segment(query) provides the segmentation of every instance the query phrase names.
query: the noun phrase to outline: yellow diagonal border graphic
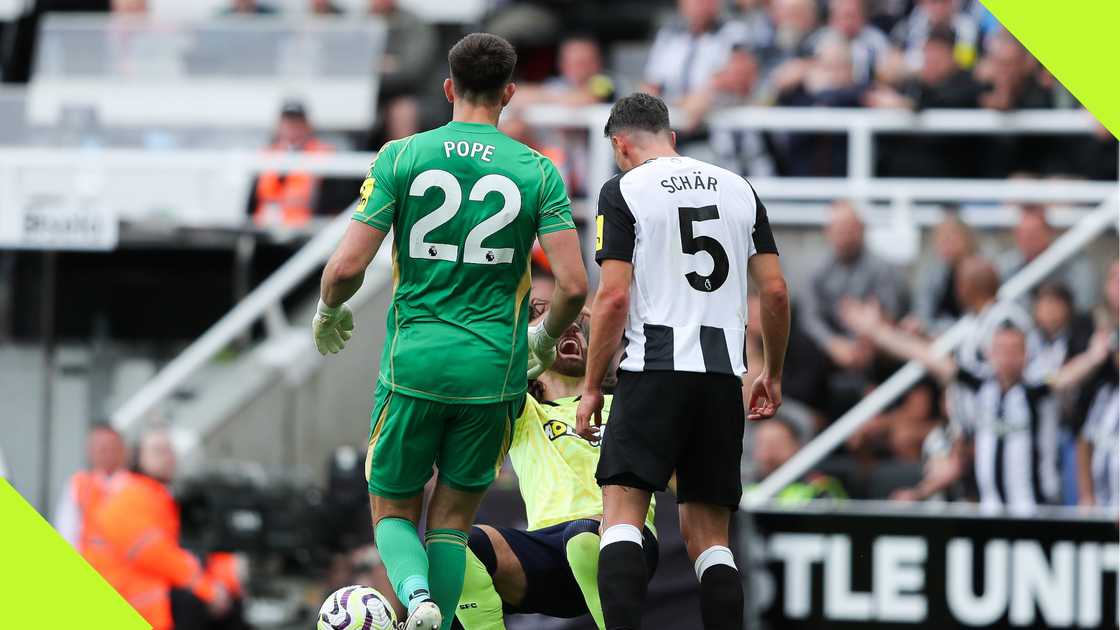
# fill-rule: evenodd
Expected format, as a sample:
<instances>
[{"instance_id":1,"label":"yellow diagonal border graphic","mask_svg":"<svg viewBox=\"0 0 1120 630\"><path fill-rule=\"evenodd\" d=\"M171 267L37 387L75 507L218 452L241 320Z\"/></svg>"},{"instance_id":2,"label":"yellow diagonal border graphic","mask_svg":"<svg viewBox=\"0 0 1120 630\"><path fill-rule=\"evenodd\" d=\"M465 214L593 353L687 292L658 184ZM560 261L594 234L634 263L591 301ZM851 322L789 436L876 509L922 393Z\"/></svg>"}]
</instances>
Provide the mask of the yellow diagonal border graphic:
<instances>
[{"instance_id":1,"label":"yellow diagonal border graphic","mask_svg":"<svg viewBox=\"0 0 1120 630\"><path fill-rule=\"evenodd\" d=\"M1120 84L1117 66L1120 56L1120 0L981 0L984 6L1115 136L1120 137Z\"/></svg>"},{"instance_id":2,"label":"yellow diagonal border graphic","mask_svg":"<svg viewBox=\"0 0 1120 630\"><path fill-rule=\"evenodd\" d=\"M15 490L7 481L0 479L0 600L0 628L80 628L92 630L150 630L151 626L133 609L95 572Z\"/></svg>"}]
</instances>

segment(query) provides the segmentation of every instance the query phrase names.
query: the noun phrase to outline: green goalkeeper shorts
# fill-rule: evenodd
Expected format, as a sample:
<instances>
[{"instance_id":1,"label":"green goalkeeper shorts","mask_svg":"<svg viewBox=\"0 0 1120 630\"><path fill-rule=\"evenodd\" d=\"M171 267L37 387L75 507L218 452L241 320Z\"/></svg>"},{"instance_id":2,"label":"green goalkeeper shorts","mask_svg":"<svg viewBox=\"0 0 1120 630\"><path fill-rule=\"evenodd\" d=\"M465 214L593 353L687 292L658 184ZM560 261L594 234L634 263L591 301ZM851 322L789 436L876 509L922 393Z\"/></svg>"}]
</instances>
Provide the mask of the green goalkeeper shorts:
<instances>
[{"instance_id":1,"label":"green goalkeeper shorts","mask_svg":"<svg viewBox=\"0 0 1120 630\"><path fill-rule=\"evenodd\" d=\"M507 454L513 433L513 423L520 413L524 402L524 395L517 400L488 404L447 404L400 394L379 383L371 416L371 427L366 462L366 476L370 494L392 499L403 499L419 495L432 474L433 465L439 468L439 480L454 489L467 492L483 492L490 485Z\"/></svg>"}]
</instances>

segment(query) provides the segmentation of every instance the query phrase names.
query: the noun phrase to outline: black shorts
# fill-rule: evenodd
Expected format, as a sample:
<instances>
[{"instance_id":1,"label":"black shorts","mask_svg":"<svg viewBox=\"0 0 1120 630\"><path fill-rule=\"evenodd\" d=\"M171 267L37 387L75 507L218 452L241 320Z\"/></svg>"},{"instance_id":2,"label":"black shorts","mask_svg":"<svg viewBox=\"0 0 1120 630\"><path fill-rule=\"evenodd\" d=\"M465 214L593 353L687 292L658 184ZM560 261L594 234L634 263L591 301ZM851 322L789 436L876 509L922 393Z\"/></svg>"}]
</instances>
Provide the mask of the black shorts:
<instances>
[{"instance_id":1,"label":"black shorts","mask_svg":"<svg viewBox=\"0 0 1120 630\"><path fill-rule=\"evenodd\" d=\"M697 502L737 509L742 496L741 465L745 419L741 380L733 375L666 371L632 372L620 371L608 423L605 429L596 477L600 486L619 485L654 491L664 490L675 470L677 477L677 499L679 503Z\"/></svg>"},{"instance_id":2,"label":"black shorts","mask_svg":"<svg viewBox=\"0 0 1120 630\"><path fill-rule=\"evenodd\" d=\"M572 618L589 614L583 595L569 567L565 549L567 529L575 520L532 531L526 531L509 528L494 528L506 541L519 561L526 576L527 584L525 595L519 606L505 606L505 612L513 614L537 614L559 618ZM659 551L658 541L647 526L644 530L643 546L651 579L656 568Z\"/></svg>"}]
</instances>

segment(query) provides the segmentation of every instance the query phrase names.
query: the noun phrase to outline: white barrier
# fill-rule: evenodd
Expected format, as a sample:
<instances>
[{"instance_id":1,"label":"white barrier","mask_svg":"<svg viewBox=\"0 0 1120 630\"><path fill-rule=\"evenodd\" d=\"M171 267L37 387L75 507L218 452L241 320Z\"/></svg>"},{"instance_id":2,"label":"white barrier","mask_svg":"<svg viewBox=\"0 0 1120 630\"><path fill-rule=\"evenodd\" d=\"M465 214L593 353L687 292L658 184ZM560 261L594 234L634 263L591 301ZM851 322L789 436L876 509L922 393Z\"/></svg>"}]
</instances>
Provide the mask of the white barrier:
<instances>
[{"instance_id":1,"label":"white barrier","mask_svg":"<svg viewBox=\"0 0 1120 630\"><path fill-rule=\"evenodd\" d=\"M191 227L238 228L246 222L246 207L253 175L265 171L301 171L324 176L334 175L362 179L368 172L372 154L354 152L330 154L269 154L251 151L169 151L130 149L56 149L10 148L0 151L0 214L11 217L32 205L72 199L76 196L110 209L121 220Z\"/></svg>"},{"instance_id":2,"label":"white barrier","mask_svg":"<svg viewBox=\"0 0 1120 630\"><path fill-rule=\"evenodd\" d=\"M342 152L327 154L268 154L256 151L31 148L0 148L0 208L21 207L29 198L76 192L111 207L120 219L138 222L148 220L194 227L237 227L245 221L245 205L253 175L265 171L300 171L322 176L364 178L375 154L362 152ZM782 212L772 212L771 221L776 225L819 225L824 221L820 205L840 196L887 204L911 222L915 205L931 203L978 203L1032 201L1098 204L1116 188L1108 182L944 179L752 178L753 184L768 204L792 204ZM976 216L980 225L1011 225L1015 217L1004 212ZM1081 213L1068 214L1058 225L1069 225ZM927 213L920 223L937 220ZM609 143L599 137L594 143L605 146ZM797 201L807 203L810 207L796 206Z\"/></svg>"},{"instance_id":3,"label":"white barrier","mask_svg":"<svg viewBox=\"0 0 1120 630\"><path fill-rule=\"evenodd\" d=\"M36 124L55 124L70 106L93 106L102 124L128 126L151 125L226 128L272 128L284 100L296 98L305 103L318 129L365 130L372 126L387 30L383 20L370 15L309 19L281 15L255 16L251 19L211 15L199 20L160 20L146 15L56 14L46 16L38 37L34 70L29 87L28 117Z\"/></svg>"},{"instance_id":4,"label":"white barrier","mask_svg":"<svg viewBox=\"0 0 1120 630\"><path fill-rule=\"evenodd\" d=\"M900 110L810 107L803 108L739 107L718 110L709 115L707 123L712 129L744 129L765 131L824 132L846 133L848 137L848 179L860 181L871 179L874 159L873 137L881 133L901 132L923 134L1037 134L1041 135L1091 133L1097 124L1091 114L1083 110L1024 111L1004 113L985 110L930 110L918 113ZM590 159L589 190L598 190L614 171L609 144L602 142L603 129L610 112L610 106L573 107L550 105L539 105L524 109L523 116L529 124L540 127L563 128L586 128L589 135ZM671 112L671 120L680 120L678 112Z\"/></svg>"},{"instance_id":5,"label":"white barrier","mask_svg":"<svg viewBox=\"0 0 1120 630\"><path fill-rule=\"evenodd\" d=\"M769 131L846 133L848 137L848 176L836 179L778 180L751 179L765 200L846 197L863 204L876 197L891 198L896 224L910 223L914 192L920 188L929 194L928 199L946 202L963 201L1035 199L1029 195L1021 197L1001 185L1005 197L974 194L997 189L991 182L983 180L873 180L875 134L897 132L924 134L1056 134L1091 133L1097 124L1089 112L1082 110L1025 111L1005 113L982 110L930 110L918 113L899 110L809 107L805 108L740 107L714 111L705 122L713 129L739 129ZM522 114L526 122L536 127L587 130L589 147L587 188L594 195L615 171L610 145L602 136L610 110L608 105L574 107L555 105L537 105L525 109ZM1105 184L1080 201L1100 202L1111 192ZM585 247L593 252L593 235L588 235ZM680 121L680 112L670 111L671 121ZM890 185L897 186L895 196L885 192ZM1056 184L1048 182L1038 187L1041 191ZM904 251L893 257L904 258L912 251Z\"/></svg>"}]
</instances>

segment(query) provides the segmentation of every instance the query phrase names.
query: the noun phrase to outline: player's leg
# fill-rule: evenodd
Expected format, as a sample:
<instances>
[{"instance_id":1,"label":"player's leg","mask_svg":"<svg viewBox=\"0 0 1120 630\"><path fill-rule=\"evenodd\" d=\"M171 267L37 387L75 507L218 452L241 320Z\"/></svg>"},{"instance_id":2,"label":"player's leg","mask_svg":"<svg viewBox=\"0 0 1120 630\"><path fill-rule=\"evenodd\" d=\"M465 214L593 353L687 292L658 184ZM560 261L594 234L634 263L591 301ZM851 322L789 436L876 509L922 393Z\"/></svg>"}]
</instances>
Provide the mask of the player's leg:
<instances>
[{"instance_id":1,"label":"player's leg","mask_svg":"<svg viewBox=\"0 0 1120 630\"><path fill-rule=\"evenodd\" d=\"M706 630L740 630L743 626L743 584L728 544L731 512L737 509L742 493L740 470L744 425L742 392L739 380L731 376L697 374L689 389L692 396L691 404L703 422L694 422L683 444L677 463L677 492L680 509L681 532L701 586L702 619Z\"/></svg>"},{"instance_id":2,"label":"player's leg","mask_svg":"<svg viewBox=\"0 0 1120 630\"><path fill-rule=\"evenodd\" d=\"M528 579L521 560L511 543L503 534L505 529L500 530L487 525L477 525L471 530L470 543L472 551L477 547L482 554L487 554L486 544L493 556L486 558L480 556L492 575L495 589L504 604L514 607L521 605L527 591Z\"/></svg>"},{"instance_id":3,"label":"player's leg","mask_svg":"<svg viewBox=\"0 0 1120 630\"><path fill-rule=\"evenodd\" d=\"M376 544L393 587L400 601L407 606L410 617L431 600L429 581L429 560L416 528L421 514L423 487L430 477L438 446L439 411L435 403L396 394L379 385L373 409L366 470Z\"/></svg>"},{"instance_id":4,"label":"player's leg","mask_svg":"<svg viewBox=\"0 0 1120 630\"><path fill-rule=\"evenodd\" d=\"M610 630L627 630L640 628L642 611L647 591L649 570L643 544L642 528L652 494L651 489L633 487L629 485L607 485L603 487L604 519L601 538L597 584L603 610L604 627ZM625 481L615 476L611 484L632 483L643 483L636 480Z\"/></svg>"},{"instance_id":5,"label":"player's leg","mask_svg":"<svg viewBox=\"0 0 1120 630\"><path fill-rule=\"evenodd\" d=\"M741 577L729 547L730 511L728 507L691 502L680 504L681 531L700 586L702 619L706 630L740 630L743 626L744 597Z\"/></svg>"},{"instance_id":6,"label":"player's leg","mask_svg":"<svg viewBox=\"0 0 1120 630\"><path fill-rule=\"evenodd\" d=\"M477 524L471 530L469 537L466 572L456 617L465 630L505 630L503 610L505 601L516 605L525 594L526 578L520 562L500 533L491 527Z\"/></svg>"},{"instance_id":7,"label":"player's leg","mask_svg":"<svg viewBox=\"0 0 1120 630\"><path fill-rule=\"evenodd\" d=\"M468 530L483 496L483 492L466 492L449 487L442 480L437 485L429 504L425 542L432 598L439 607L443 616L443 630L448 630L454 617L463 587L467 562Z\"/></svg>"},{"instance_id":8,"label":"player's leg","mask_svg":"<svg viewBox=\"0 0 1120 630\"><path fill-rule=\"evenodd\" d=\"M524 402L523 398L517 401L485 405L460 405L443 432L437 463L439 470L439 482L429 506L426 540L433 598L444 613L443 630L449 629L462 591L466 565L467 534L484 493L492 482L507 453L512 435L513 421L519 415Z\"/></svg>"},{"instance_id":9,"label":"player's leg","mask_svg":"<svg viewBox=\"0 0 1120 630\"><path fill-rule=\"evenodd\" d=\"M600 521L589 519L580 519L569 523L565 529L564 536L565 554L574 579L580 589L589 612L600 630L605 628L597 581L599 560L599 552L601 540L599 533L601 525Z\"/></svg>"},{"instance_id":10,"label":"player's leg","mask_svg":"<svg viewBox=\"0 0 1120 630\"><path fill-rule=\"evenodd\" d=\"M588 610L600 630L605 629L605 624L597 581L601 538L599 534L601 526L600 521L592 519L580 519L567 523L564 533L565 554L573 577L581 592ZM642 548L645 555L648 574L648 579L652 579L658 563L659 543L649 527L644 527Z\"/></svg>"},{"instance_id":11,"label":"player's leg","mask_svg":"<svg viewBox=\"0 0 1120 630\"><path fill-rule=\"evenodd\" d=\"M643 545L643 528L652 492L664 489L673 471L676 454L678 424L676 420L683 394L672 372L621 373L604 439L596 477L603 490L604 512L599 561L598 582L605 626L609 630L639 629L649 573Z\"/></svg>"}]
</instances>

